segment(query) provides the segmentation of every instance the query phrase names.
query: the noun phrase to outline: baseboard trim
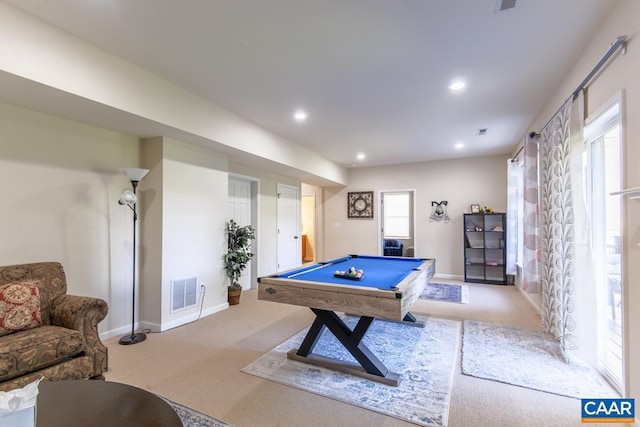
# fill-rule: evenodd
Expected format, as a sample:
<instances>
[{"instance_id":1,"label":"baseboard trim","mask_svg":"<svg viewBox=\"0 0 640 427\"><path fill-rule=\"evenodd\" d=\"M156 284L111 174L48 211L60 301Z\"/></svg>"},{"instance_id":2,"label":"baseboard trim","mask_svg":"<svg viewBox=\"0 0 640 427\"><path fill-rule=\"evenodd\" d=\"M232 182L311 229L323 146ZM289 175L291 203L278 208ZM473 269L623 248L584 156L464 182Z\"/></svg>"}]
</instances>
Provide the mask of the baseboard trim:
<instances>
[{"instance_id":1,"label":"baseboard trim","mask_svg":"<svg viewBox=\"0 0 640 427\"><path fill-rule=\"evenodd\" d=\"M152 328L150 324L149 329L154 332L162 332L191 323L198 320L198 312L196 312L172 321L170 322L165 322L161 325L154 324ZM205 317L229 308L228 302L224 302L215 306L204 309L200 318Z\"/></svg>"},{"instance_id":2,"label":"baseboard trim","mask_svg":"<svg viewBox=\"0 0 640 427\"><path fill-rule=\"evenodd\" d=\"M523 295L526 300L536 311L540 316L541 313L541 307L531 298L530 294L526 292L519 287L517 287L518 291Z\"/></svg>"},{"instance_id":3,"label":"baseboard trim","mask_svg":"<svg viewBox=\"0 0 640 427\"><path fill-rule=\"evenodd\" d=\"M198 312L194 312L174 320L170 322L166 322L162 324L158 324L154 322L137 322L134 328L134 331L147 330L153 333L163 332L198 320ZM99 333L100 339L103 340L107 340L114 337L127 335L131 333L131 326L124 326L107 331ZM230 307L227 301L215 306L204 309L200 318L222 311Z\"/></svg>"},{"instance_id":4,"label":"baseboard trim","mask_svg":"<svg viewBox=\"0 0 640 427\"><path fill-rule=\"evenodd\" d=\"M435 274L434 274L433 278L436 279L440 278L441 279L447 279L460 281L464 281L464 276L460 275L445 274L437 273Z\"/></svg>"},{"instance_id":5,"label":"baseboard trim","mask_svg":"<svg viewBox=\"0 0 640 427\"><path fill-rule=\"evenodd\" d=\"M99 333L100 339L102 340L106 340L114 337L123 336L131 333L131 325L126 325L128 326L123 326L118 328L103 332ZM142 327L137 323L134 328L134 331L139 331Z\"/></svg>"}]
</instances>

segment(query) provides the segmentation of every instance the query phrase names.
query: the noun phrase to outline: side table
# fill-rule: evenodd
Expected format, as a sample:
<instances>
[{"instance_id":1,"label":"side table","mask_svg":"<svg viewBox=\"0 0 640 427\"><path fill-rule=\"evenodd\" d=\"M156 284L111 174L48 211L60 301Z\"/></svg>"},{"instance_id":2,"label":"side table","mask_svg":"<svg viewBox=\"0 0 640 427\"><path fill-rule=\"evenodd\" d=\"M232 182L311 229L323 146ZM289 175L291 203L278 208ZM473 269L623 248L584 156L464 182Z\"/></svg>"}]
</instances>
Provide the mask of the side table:
<instances>
[{"instance_id":1,"label":"side table","mask_svg":"<svg viewBox=\"0 0 640 427\"><path fill-rule=\"evenodd\" d=\"M169 404L154 394L136 387L119 383L97 380L72 380L68 381L42 382L39 386L39 392L37 403L36 426L41 427L116 427L183 427L182 421Z\"/></svg>"}]
</instances>

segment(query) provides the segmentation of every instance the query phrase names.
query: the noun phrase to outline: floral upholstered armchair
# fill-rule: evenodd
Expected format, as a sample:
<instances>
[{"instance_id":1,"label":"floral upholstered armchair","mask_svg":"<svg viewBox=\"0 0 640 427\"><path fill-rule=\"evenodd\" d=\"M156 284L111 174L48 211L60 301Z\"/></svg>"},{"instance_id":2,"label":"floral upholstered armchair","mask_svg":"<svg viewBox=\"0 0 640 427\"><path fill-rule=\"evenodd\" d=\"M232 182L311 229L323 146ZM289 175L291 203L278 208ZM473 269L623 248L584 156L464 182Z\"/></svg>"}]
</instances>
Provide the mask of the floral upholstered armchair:
<instances>
[{"instance_id":1,"label":"floral upholstered armchair","mask_svg":"<svg viewBox=\"0 0 640 427\"><path fill-rule=\"evenodd\" d=\"M99 338L97 326L107 315L108 307L106 302L97 298L68 295L66 279L63 266L55 261L0 267L0 391L6 391L24 386L40 378L51 381L89 378L104 379L103 373L107 371L107 349Z\"/></svg>"}]
</instances>

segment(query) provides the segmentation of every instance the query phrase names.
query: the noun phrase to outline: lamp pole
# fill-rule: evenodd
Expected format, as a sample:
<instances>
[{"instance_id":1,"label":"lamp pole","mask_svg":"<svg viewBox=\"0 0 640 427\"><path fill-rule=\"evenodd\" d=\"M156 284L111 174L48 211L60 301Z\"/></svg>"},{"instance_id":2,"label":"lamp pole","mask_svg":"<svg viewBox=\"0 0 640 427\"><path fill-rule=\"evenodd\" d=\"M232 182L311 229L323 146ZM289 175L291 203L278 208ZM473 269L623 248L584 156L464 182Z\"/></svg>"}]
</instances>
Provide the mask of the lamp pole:
<instances>
[{"instance_id":1,"label":"lamp pole","mask_svg":"<svg viewBox=\"0 0 640 427\"><path fill-rule=\"evenodd\" d=\"M136 290L135 292L136 284L136 253L137 249L136 240L136 230L137 216L136 203L134 202L132 206L133 216L133 245L132 252L133 250L132 287L132 311L131 334L127 336L123 336L119 341L119 344L126 345L135 344L144 341L146 338L146 334L142 332L138 333L135 333L135 300ZM136 189L139 181L135 181L131 180L134 196L136 193Z\"/></svg>"},{"instance_id":2,"label":"lamp pole","mask_svg":"<svg viewBox=\"0 0 640 427\"><path fill-rule=\"evenodd\" d=\"M131 184L133 188L133 203L127 203L133 212L133 236L132 240L133 244L132 253L133 251L132 282L132 309L131 334L124 336L119 340L119 344L126 345L136 344L145 340L147 335L143 332L135 333L135 309L136 301L135 297L136 293L136 253L137 249L136 240L136 232L137 214L136 203L137 205L136 189L139 182L148 172L148 170L131 168L133 169L124 169L122 170L130 179Z\"/></svg>"}]
</instances>

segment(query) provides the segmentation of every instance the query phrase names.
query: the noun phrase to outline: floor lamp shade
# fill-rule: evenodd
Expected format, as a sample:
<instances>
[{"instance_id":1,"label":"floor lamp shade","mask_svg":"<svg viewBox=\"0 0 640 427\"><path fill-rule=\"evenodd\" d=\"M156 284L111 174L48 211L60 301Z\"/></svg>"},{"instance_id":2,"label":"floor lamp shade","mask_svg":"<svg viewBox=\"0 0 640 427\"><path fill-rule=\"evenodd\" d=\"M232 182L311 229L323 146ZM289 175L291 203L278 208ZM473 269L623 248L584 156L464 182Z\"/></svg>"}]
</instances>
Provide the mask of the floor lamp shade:
<instances>
[{"instance_id":1,"label":"floor lamp shade","mask_svg":"<svg viewBox=\"0 0 640 427\"><path fill-rule=\"evenodd\" d=\"M145 177L149 170L137 168L122 168L121 172L125 174L129 179L134 191L125 190L118 201L119 204L128 206L132 210L133 216L133 243L132 252L133 256L132 277L132 305L131 334L122 337L119 341L119 344L126 345L135 344L146 340L146 334L141 332L135 334L135 313L136 301L135 297L136 281L136 254L137 250L136 239L136 232L137 214L136 207L137 199L136 190L138 182Z\"/></svg>"},{"instance_id":2,"label":"floor lamp shade","mask_svg":"<svg viewBox=\"0 0 640 427\"><path fill-rule=\"evenodd\" d=\"M121 172L125 174L129 179L131 181L139 182L140 181L146 176L149 171L148 169L134 168L120 168Z\"/></svg>"}]
</instances>

